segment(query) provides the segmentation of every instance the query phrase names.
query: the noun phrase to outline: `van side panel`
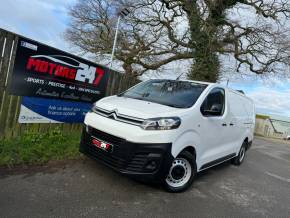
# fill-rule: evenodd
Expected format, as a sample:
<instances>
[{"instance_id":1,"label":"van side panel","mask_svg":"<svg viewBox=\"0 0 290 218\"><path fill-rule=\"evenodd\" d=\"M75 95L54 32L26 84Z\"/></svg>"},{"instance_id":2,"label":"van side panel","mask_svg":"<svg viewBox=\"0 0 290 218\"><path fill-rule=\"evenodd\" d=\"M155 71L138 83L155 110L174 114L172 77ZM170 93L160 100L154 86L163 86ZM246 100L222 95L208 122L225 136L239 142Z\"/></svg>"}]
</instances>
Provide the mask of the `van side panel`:
<instances>
[{"instance_id":1,"label":"van side panel","mask_svg":"<svg viewBox=\"0 0 290 218\"><path fill-rule=\"evenodd\" d=\"M191 124L187 125L192 127L195 131L199 137L200 144L199 144L197 159L197 170L200 171L201 167L209 163L225 157L231 154L231 155L235 154L233 147L233 140L228 137L231 133L229 132L230 128L229 124L230 122L230 115L228 98L227 89L223 87L218 86L214 86L209 89L205 96L201 100L200 98L200 103L196 105L196 109L197 110L193 111L194 116L191 122ZM205 99L211 91L216 88L225 90L225 106L224 113L219 116L207 116L202 114L200 110L201 106Z\"/></svg>"},{"instance_id":2,"label":"van side panel","mask_svg":"<svg viewBox=\"0 0 290 218\"><path fill-rule=\"evenodd\" d=\"M240 94L230 90L228 93L229 93L229 98L230 110L232 118L232 122L235 126L232 126L232 132L233 144L233 148L236 152L236 154L239 150L243 142L247 137L249 142L253 140L253 136L255 121L255 117L254 106L252 101L246 97Z\"/></svg>"},{"instance_id":3,"label":"van side panel","mask_svg":"<svg viewBox=\"0 0 290 218\"><path fill-rule=\"evenodd\" d=\"M245 107L247 111L247 112L249 115L247 122L248 127L250 132L248 137L250 142L251 141L252 141L254 137L254 133L256 117L255 107L253 101L252 101L248 99L245 99L249 102L246 105L245 103Z\"/></svg>"}]
</instances>

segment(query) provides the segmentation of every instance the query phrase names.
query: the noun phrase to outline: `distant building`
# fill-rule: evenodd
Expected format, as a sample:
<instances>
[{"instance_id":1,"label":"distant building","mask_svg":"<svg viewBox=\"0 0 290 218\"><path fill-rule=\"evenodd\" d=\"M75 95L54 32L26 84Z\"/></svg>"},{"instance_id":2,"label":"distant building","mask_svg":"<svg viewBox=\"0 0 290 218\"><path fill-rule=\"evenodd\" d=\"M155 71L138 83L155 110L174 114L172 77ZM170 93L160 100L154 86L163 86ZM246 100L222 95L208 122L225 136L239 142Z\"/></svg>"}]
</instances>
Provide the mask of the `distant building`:
<instances>
[{"instance_id":1,"label":"distant building","mask_svg":"<svg viewBox=\"0 0 290 218\"><path fill-rule=\"evenodd\" d=\"M285 138L290 135L290 118L274 115L269 116L263 115L257 115L256 117L256 121L255 134L258 135L267 137L278 138Z\"/></svg>"}]
</instances>

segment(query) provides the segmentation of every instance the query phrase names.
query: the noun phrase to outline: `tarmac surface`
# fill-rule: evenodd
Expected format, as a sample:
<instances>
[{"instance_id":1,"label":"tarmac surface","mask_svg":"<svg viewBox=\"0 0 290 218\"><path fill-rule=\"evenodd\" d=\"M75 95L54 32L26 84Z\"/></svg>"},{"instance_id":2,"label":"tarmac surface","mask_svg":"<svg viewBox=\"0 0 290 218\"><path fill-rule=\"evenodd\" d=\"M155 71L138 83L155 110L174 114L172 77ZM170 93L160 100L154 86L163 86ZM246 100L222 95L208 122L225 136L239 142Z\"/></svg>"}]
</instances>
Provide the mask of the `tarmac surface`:
<instances>
[{"instance_id":1,"label":"tarmac surface","mask_svg":"<svg viewBox=\"0 0 290 218\"><path fill-rule=\"evenodd\" d=\"M159 187L139 183L117 173L89 159L52 164L42 167L34 167L8 170L0 169L0 217L6 218L15 217L81 217L290 217L290 145L280 142L256 138L251 149L247 153L245 161L239 168L229 163L225 163L199 174L191 188L184 193L174 194L168 193Z\"/></svg>"}]
</instances>

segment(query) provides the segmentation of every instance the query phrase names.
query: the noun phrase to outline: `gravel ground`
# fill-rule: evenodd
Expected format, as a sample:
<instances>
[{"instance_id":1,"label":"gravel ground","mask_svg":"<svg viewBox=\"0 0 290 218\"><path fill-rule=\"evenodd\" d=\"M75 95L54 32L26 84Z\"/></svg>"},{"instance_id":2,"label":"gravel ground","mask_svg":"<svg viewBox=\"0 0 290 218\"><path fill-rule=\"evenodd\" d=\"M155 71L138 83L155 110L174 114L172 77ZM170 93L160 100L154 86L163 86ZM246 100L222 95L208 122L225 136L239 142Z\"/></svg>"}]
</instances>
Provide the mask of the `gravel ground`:
<instances>
[{"instance_id":1,"label":"gravel ground","mask_svg":"<svg viewBox=\"0 0 290 218\"><path fill-rule=\"evenodd\" d=\"M89 159L65 162L42 167L35 167L10 170L0 169L0 217L107 217L242 217L290 217L290 147L286 143L256 138L251 149L247 154L245 162L239 167L226 163L199 174L193 186L187 192L176 194L166 193L161 187L150 186L133 181Z\"/></svg>"}]
</instances>

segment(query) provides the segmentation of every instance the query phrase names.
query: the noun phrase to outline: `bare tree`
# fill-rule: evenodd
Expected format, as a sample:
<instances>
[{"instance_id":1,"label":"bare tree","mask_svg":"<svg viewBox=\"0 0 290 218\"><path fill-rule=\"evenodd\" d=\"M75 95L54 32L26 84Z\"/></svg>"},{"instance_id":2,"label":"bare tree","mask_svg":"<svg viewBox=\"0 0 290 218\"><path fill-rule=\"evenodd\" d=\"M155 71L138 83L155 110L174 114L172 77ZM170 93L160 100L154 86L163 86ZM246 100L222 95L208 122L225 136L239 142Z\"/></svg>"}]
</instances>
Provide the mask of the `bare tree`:
<instances>
[{"instance_id":1,"label":"bare tree","mask_svg":"<svg viewBox=\"0 0 290 218\"><path fill-rule=\"evenodd\" d=\"M214 81L218 79L219 55L224 54L232 55L236 60L238 73L243 65L252 72L257 74L270 73L277 73L282 65L288 64L289 55L285 46L289 40L289 33L284 26L283 21L289 21L290 9L290 5L287 0L161 0L166 6L168 10L176 8L182 8L188 19L191 38L191 43L194 47L193 51L194 63L191 71L188 77L204 80ZM238 13L239 10L243 10L244 17L240 16L236 19L234 18Z\"/></svg>"},{"instance_id":2,"label":"bare tree","mask_svg":"<svg viewBox=\"0 0 290 218\"><path fill-rule=\"evenodd\" d=\"M125 0L121 1L113 0L81 0L70 11L72 22L66 33L68 39L83 50L101 56L110 54L112 47L117 13L125 6L131 11L130 15L123 19L116 55L117 59L122 62L125 72L139 76L148 70L156 70L172 61L191 59L193 64L188 76L193 79L209 81L216 81L220 75L220 54L232 55L237 61L237 72L243 67L257 74L276 73L285 64L289 63L289 35L283 22L289 19L290 5L286 0L145 0L133 1ZM244 17L235 18L235 15L239 14L239 10L253 17Z\"/></svg>"},{"instance_id":3,"label":"bare tree","mask_svg":"<svg viewBox=\"0 0 290 218\"><path fill-rule=\"evenodd\" d=\"M127 1L122 2L111 0L107 1L101 0L84 0L78 2L75 6L70 9L70 13L72 20L69 28L66 32L66 38L84 51L89 52L102 57L107 56L111 53L115 31L117 15L120 10L125 6L131 11L130 16L123 18L118 39L118 44L115 56L118 60L122 62L122 66L126 73L136 75L141 75L149 69L155 70L162 66L175 60L188 59L192 59L192 52L181 48L177 45L168 39L168 34L163 25L159 23L154 24L152 20L160 16L160 10L166 10L165 5L161 4L150 4L146 1L132 5ZM150 13L150 23L146 24L146 13ZM167 10L166 15L172 12ZM174 28L173 24L170 28Z\"/></svg>"}]
</instances>

